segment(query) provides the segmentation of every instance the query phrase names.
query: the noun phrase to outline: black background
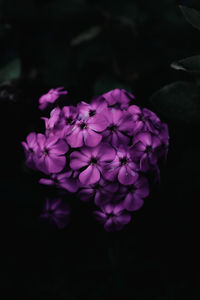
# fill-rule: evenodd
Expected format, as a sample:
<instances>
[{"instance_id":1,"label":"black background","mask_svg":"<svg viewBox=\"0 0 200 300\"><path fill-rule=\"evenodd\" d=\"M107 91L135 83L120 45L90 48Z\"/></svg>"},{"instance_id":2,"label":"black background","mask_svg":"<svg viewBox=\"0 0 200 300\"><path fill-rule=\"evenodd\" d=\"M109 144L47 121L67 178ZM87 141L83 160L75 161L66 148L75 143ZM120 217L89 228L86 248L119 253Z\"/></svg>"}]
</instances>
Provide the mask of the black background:
<instances>
[{"instance_id":1,"label":"black background","mask_svg":"<svg viewBox=\"0 0 200 300\"><path fill-rule=\"evenodd\" d=\"M29 0L15 1L0 1L0 70L17 57L21 65L21 73L18 79L2 81L0 87L1 123L1 200L1 248L3 252L1 256L1 299L13 299L19 295L28 299L92 299L151 299L155 300L188 299L200 299L199 242L199 172L200 164L198 140L199 136L199 128L197 123L171 118L170 113L160 112L149 100L152 94L166 85L178 80L193 81L193 77L189 74L173 70L170 66L171 62L200 53L200 32L188 24L179 9L178 4L186 5L200 9L198 1L186 1L164 0L160 1L134 0L112 1L88 0ZM24 165L24 154L20 143L30 131L43 131L42 115L38 108L38 98L49 89L63 85L69 92L68 103L76 104L81 100L89 101L92 96L115 87L123 87L135 93L137 104L154 110L169 125L170 145L167 164L161 168L161 182L159 186L152 186L151 193L141 210L133 214L133 220L125 229L117 233L107 233L93 219L90 206L79 202L76 198L70 196L68 200L72 208L71 222L67 228L61 231L41 221L39 217L47 195L53 195L55 191L38 184L39 175L27 169ZM74 46L73 42L76 37L92 28L95 33L94 26L101 32Z\"/></svg>"}]
</instances>

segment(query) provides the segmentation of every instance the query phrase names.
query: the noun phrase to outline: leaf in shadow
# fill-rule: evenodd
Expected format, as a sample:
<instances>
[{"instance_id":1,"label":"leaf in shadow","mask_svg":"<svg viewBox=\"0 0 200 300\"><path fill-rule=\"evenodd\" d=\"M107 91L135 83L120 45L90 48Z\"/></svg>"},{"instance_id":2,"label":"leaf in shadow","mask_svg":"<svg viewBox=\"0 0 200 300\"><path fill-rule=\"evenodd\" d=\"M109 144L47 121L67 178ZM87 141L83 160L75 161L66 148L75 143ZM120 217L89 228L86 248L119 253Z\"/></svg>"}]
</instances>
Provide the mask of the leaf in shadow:
<instances>
[{"instance_id":1,"label":"leaf in shadow","mask_svg":"<svg viewBox=\"0 0 200 300\"><path fill-rule=\"evenodd\" d=\"M163 88L158 91L151 97L150 101L157 111L163 115L167 120L174 120L178 122L193 123L200 121L200 90L197 84L180 81L173 83L163 87Z\"/></svg>"},{"instance_id":2,"label":"leaf in shadow","mask_svg":"<svg viewBox=\"0 0 200 300\"><path fill-rule=\"evenodd\" d=\"M185 72L199 73L200 75L200 55L196 55L196 56L189 57L178 61L171 64L171 67L176 70L187 71Z\"/></svg>"},{"instance_id":3,"label":"leaf in shadow","mask_svg":"<svg viewBox=\"0 0 200 300\"><path fill-rule=\"evenodd\" d=\"M94 94L96 95L104 93L116 88L123 89L128 90L126 91L131 91L130 86L126 83L122 82L113 76L112 75L102 74L96 81L94 85Z\"/></svg>"},{"instance_id":4,"label":"leaf in shadow","mask_svg":"<svg viewBox=\"0 0 200 300\"><path fill-rule=\"evenodd\" d=\"M71 40L70 45L72 46L76 46L86 41L92 40L93 39L97 36L98 36L101 31L101 27L99 26L94 26L90 28L86 31L81 33L77 36Z\"/></svg>"},{"instance_id":5,"label":"leaf in shadow","mask_svg":"<svg viewBox=\"0 0 200 300\"><path fill-rule=\"evenodd\" d=\"M186 20L194 27L200 30L200 13L195 9L180 5L181 6L179 6Z\"/></svg>"},{"instance_id":6,"label":"leaf in shadow","mask_svg":"<svg viewBox=\"0 0 200 300\"><path fill-rule=\"evenodd\" d=\"M0 70L0 82L4 82L19 78L21 74L21 65L20 60L21 59L17 58L13 60Z\"/></svg>"}]
</instances>

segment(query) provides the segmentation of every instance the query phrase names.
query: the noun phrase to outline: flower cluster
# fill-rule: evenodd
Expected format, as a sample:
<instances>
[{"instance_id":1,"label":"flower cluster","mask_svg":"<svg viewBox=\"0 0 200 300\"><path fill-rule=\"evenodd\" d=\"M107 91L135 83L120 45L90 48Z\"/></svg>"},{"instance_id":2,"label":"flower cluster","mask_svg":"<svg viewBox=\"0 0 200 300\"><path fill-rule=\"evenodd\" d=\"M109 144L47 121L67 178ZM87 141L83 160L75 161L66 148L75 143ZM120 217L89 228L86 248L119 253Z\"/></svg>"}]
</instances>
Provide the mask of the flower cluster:
<instances>
[{"instance_id":1,"label":"flower cluster","mask_svg":"<svg viewBox=\"0 0 200 300\"><path fill-rule=\"evenodd\" d=\"M149 194L148 173L153 170L159 177L159 161L166 159L168 148L169 138L167 125L161 122L157 115L148 109L138 107L134 102L135 97L130 93L122 89L115 89L94 98L89 103L82 101L76 106L55 107L51 112L49 118L43 117L45 125L45 130L44 134L32 132L27 137L26 142L22 142L25 152L27 166L46 174L40 180L40 184L53 185L60 189L64 189L71 193L76 193L82 201L91 201L97 207L94 212L96 219L104 225L105 230L109 231L120 230L131 220L131 212L138 210L143 206L144 200ZM45 107L54 102L61 94L67 93L56 88L56 95L50 90L49 95L41 96L40 103Z\"/></svg>"}]
</instances>

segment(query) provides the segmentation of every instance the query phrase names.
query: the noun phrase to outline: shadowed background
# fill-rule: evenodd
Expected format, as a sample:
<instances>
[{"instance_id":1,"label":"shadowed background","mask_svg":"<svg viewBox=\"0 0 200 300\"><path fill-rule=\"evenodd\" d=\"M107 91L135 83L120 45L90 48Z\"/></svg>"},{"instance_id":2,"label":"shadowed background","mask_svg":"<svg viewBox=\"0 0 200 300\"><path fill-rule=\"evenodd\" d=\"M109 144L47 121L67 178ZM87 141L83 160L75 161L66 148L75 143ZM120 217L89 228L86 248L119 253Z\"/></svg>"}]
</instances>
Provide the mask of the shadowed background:
<instances>
[{"instance_id":1,"label":"shadowed background","mask_svg":"<svg viewBox=\"0 0 200 300\"><path fill-rule=\"evenodd\" d=\"M116 1L92 0L24 0L18 1L0 0L0 92L1 118L1 177L0 184L2 232L2 264L1 299L12 299L11 294L24 296L28 299L113 299L152 299L156 300L187 299L200 299L199 278L199 216L198 206L200 157L198 144L200 101L198 72L181 72L170 67L171 63L200 53L200 32L186 21L178 4L200 9L199 1L186 1L164 0L160 1L130 0ZM49 90L58 86L63 86L69 91L68 104L75 104L82 100L89 101L91 97L114 88L124 88L136 95L136 104L150 108L158 114L162 121L168 123L170 135L170 146L167 164L161 168L161 182L159 186L153 187L141 210L133 214L133 222L119 233L107 233L93 219L90 206L81 203L73 196L69 196L68 200L72 208L71 222L67 228L60 231L46 224L39 219L46 195L55 195L55 190L37 184L40 176L24 167L24 155L21 143L30 131L44 131L43 122L40 118L43 114L38 110L38 98ZM167 87L163 92L162 88L178 81L184 82Z\"/></svg>"}]
</instances>

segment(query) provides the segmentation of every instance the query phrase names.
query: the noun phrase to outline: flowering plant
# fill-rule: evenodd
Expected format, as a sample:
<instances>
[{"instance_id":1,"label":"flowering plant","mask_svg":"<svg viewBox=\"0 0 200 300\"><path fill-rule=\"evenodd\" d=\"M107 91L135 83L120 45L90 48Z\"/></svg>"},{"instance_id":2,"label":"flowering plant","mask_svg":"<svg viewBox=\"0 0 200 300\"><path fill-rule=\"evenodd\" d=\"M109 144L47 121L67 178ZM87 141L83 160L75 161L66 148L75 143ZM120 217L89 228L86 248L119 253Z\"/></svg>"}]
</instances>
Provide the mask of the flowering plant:
<instances>
[{"instance_id":1,"label":"flowering plant","mask_svg":"<svg viewBox=\"0 0 200 300\"><path fill-rule=\"evenodd\" d=\"M135 96L123 89L114 89L102 95L93 98L90 103L82 101L75 107L70 105L61 107L57 106L51 111L49 118L42 117L45 123L45 133L32 132L27 135L26 142L22 142L25 152L27 166L44 174L39 182L46 185L53 185L70 193L76 193L82 201L93 201L97 208L93 213L97 220L103 224L106 231L121 230L131 219L131 212L139 210L143 206L144 200L149 194L149 188L148 173L153 170L159 180L159 161L166 159L169 141L168 126L161 121L156 114L146 108L140 108L134 102ZM44 213L40 216L54 220L59 228L63 227L65 217L68 222L69 209L62 211L62 199L55 199L55 203L47 199ZM42 110L57 100L61 96L68 93L61 88L51 90L39 99L39 108Z\"/></svg>"}]
</instances>

